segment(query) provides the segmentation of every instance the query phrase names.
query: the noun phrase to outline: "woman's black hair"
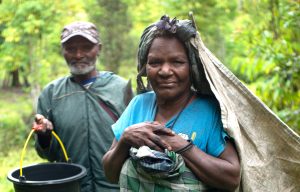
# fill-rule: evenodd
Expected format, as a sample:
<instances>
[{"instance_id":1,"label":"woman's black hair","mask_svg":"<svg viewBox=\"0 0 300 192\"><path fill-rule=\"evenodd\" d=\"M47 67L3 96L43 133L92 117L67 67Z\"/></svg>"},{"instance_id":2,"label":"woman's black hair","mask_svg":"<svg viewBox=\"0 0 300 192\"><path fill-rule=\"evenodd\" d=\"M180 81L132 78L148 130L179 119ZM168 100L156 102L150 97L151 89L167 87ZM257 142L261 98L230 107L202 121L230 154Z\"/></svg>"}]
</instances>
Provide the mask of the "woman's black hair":
<instances>
[{"instance_id":1,"label":"woman's black hair","mask_svg":"<svg viewBox=\"0 0 300 192\"><path fill-rule=\"evenodd\" d=\"M177 20L175 17L172 21L168 16L163 15L159 21L147 27L142 34L138 52L138 64L137 87L137 92L140 93L146 92L151 90L151 87L148 81L146 87L141 77L146 76L146 66L148 53L152 43L154 39L158 37L171 38L176 38L183 44L187 54L190 66L190 76L192 88L196 91L200 91L200 84L205 80L204 75L203 66L199 57L198 50L194 47L190 41L190 39L196 36L197 32L191 20Z\"/></svg>"}]
</instances>

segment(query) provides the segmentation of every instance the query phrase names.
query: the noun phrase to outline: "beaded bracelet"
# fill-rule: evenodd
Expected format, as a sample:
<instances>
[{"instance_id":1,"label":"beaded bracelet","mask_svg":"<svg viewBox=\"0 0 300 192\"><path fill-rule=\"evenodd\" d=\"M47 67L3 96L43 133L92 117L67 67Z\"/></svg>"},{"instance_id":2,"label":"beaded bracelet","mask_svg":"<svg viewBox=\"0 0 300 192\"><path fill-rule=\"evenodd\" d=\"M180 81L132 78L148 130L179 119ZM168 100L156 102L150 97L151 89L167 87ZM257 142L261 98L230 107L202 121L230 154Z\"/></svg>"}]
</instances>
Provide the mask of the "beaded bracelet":
<instances>
[{"instance_id":1,"label":"beaded bracelet","mask_svg":"<svg viewBox=\"0 0 300 192\"><path fill-rule=\"evenodd\" d=\"M193 140L187 140L189 143L187 145L180 149L175 151L176 153L181 154L186 151L192 148L194 145L192 141Z\"/></svg>"}]
</instances>

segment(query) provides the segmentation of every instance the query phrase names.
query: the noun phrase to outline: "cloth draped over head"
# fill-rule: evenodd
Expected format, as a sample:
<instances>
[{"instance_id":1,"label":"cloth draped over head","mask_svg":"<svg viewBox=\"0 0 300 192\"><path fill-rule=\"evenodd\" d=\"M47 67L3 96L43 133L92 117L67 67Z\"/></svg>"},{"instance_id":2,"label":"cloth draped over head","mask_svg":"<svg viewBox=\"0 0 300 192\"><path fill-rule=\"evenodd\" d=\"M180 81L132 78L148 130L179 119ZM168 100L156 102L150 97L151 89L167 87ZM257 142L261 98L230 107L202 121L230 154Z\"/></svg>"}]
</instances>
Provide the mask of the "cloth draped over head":
<instances>
[{"instance_id":1,"label":"cloth draped over head","mask_svg":"<svg viewBox=\"0 0 300 192\"><path fill-rule=\"evenodd\" d=\"M193 88L199 92L213 94L217 99L220 105L222 122L224 128L230 136L234 139L241 163L241 182L238 191L300 191L300 136L296 133L283 122L258 98L228 69L211 53L201 40L200 35L197 31L192 20L170 20L167 16L163 16L161 20L147 27L142 34L138 52L138 73L137 80L138 92L144 92L150 89L149 85L145 86L141 76L146 76L145 68L147 61L147 55L152 42L157 32L161 30L166 30L177 35L186 47L190 64L190 72Z\"/></svg>"}]
</instances>

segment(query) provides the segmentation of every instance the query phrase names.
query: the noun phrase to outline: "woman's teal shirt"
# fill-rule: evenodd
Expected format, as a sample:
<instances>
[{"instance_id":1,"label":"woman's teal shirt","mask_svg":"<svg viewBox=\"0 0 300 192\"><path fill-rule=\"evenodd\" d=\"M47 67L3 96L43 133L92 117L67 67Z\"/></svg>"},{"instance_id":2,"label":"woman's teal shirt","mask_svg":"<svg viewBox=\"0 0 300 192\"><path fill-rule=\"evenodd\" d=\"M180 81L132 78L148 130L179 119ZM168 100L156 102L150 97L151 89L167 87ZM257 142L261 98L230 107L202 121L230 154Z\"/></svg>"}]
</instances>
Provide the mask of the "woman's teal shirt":
<instances>
[{"instance_id":1,"label":"woman's teal shirt","mask_svg":"<svg viewBox=\"0 0 300 192\"><path fill-rule=\"evenodd\" d=\"M174 125L173 130L176 133L181 135L188 139L192 139L196 146L205 152L213 156L217 157L224 151L226 142L224 138L228 136L224 131L221 121L219 104L215 98L210 96L197 96L182 112ZM156 100L156 96L154 92L148 92L135 96L119 119L112 127L114 133L117 140L119 140L125 129L131 125L143 122L150 122L154 121L155 116L157 109ZM175 115L166 123L165 127L171 127L177 115Z\"/></svg>"}]
</instances>

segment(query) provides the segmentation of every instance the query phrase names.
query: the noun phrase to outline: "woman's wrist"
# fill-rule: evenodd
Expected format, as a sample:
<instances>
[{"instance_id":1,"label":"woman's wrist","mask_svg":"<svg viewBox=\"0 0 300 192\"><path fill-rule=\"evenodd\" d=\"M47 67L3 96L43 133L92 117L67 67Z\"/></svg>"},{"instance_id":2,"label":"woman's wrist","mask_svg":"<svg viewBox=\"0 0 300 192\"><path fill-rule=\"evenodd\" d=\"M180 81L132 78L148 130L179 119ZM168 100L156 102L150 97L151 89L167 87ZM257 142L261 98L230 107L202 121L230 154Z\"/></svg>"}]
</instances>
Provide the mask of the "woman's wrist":
<instances>
[{"instance_id":1,"label":"woman's wrist","mask_svg":"<svg viewBox=\"0 0 300 192\"><path fill-rule=\"evenodd\" d=\"M187 140L188 142L188 144L181 148L175 151L176 153L181 154L191 149L194 145L192 140Z\"/></svg>"},{"instance_id":2,"label":"woman's wrist","mask_svg":"<svg viewBox=\"0 0 300 192\"><path fill-rule=\"evenodd\" d=\"M119 139L118 143L118 147L119 145L121 149L126 151L130 151L129 150L132 146L128 143L127 142L124 138L123 136Z\"/></svg>"}]
</instances>

